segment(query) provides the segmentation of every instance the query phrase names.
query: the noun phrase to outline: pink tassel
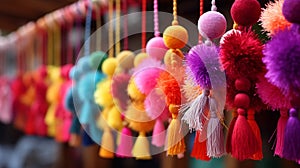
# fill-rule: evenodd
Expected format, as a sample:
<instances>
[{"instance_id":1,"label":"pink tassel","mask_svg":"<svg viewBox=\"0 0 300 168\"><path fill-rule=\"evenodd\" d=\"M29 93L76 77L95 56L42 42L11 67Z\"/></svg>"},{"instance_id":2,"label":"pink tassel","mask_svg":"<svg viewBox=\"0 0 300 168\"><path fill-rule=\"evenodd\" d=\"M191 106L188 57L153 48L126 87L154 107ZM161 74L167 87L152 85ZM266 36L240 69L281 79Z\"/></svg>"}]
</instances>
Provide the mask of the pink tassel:
<instances>
[{"instance_id":1,"label":"pink tassel","mask_svg":"<svg viewBox=\"0 0 300 168\"><path fill-rule=\"evenodd\" d=\"M219 112L217 103L215 99L213 98L209 98L210 110L210 118L208 122L207 131L207 153L208 157L214 157L218 158L223 156L225 154L224 139L223 128L218 117L217 116L217 112Z\"/></svg>"},{"instance_id":2,"label":"pink tassel","mask_svg":"<svg viewBox=\"0 0 300 168\"><path fill-rule=\"evenodd\" d=\"M120 143L117 149L116 154L119 157L132 157L131 150L132 152L133 143L131 131L128 127L124 127L121 132Z\"/></svg>"},{"instance_id":3,"label":"pink tassel","mask_svg":"<svg viewBox=\"0 0 300 168\"><path fill-rule=\"evenodd\" d=\"M288 118L288 110L280 110L280 117L277 124L276 146L274 154L277 155L282 158L283 156L283 152L284 138L285 130Z\"/></svg>"},{"instance_id":4,"label":"pink tassel","mask_svg":"<svg viewBox=\"0 0 300 168\"><path fill-rule=\"evenodd\" d=\"M184 115L183 116L181 120L188 124L190 130L202 130L203 126L203 123L202 123L205 111L207 107L208 98L209 92L209 90L204 90L204 92L191 102L185 105L180 108L180 113Z\"/></svg>"},{"instance_id":5,"label":"pink tassel","mask_svg":"<svg viewBox=\"0 0 300 168\"><path fill-rule=\"evenodd\" d=\"M152 136L152 143L154 146L161 147L164 145L166 137L166 133L165 128L163 122L159 119L158 118L155 124Z\"/></svg>"}]
</instances>

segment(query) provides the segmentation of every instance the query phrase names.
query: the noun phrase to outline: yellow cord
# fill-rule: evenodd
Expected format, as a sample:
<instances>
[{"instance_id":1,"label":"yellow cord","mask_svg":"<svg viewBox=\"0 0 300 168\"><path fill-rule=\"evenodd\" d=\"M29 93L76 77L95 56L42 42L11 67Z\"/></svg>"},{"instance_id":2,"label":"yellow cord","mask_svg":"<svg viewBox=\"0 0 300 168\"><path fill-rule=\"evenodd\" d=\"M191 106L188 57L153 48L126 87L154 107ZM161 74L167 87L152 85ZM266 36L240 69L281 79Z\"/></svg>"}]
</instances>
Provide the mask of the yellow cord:
<instances>
[{"instance_id":1,"label":"yellow cord","mask_svg":"<svg viewBox=\"0 0 300 168\"><path fill-rule=\"evenodd\" d=\"M113 57L114 53L113 40L113 0L109 0L109 22L110 20L109 25L109 56L110 58Z\"/></svg>"},{"instance_id":2,"label":"yellow cord","mask_svg":"<svg viewBox=\"0 0 300 168\"><path fill-rule=\"evenodd\" d=\"M175 0L173 0L173 18L172 25L178 25L177 12L177 1Z\"/></svg>"}]
</instances>

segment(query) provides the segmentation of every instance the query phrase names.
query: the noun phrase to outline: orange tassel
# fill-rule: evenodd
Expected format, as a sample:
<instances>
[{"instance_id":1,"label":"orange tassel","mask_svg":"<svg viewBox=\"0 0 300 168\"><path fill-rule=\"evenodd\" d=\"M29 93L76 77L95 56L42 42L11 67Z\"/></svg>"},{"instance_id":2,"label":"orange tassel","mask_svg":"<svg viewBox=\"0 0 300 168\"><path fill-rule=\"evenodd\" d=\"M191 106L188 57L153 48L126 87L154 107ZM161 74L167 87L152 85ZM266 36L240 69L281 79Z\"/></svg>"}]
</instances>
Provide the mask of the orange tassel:
<instances>
[{"instance_id":1,"label":"orange tassel","mask_svg":"<svg viewBox=\"0 0 300 168\"><path fill-rule=\"evenodd\" d=\"M197 132L196 130L196 135L194 141L194 145L191 153L191 157L193 157L197 159L205 161L209 161L211 158L207 156L207 149L206 140L202 142L200 140L200 136L201 132L198 130Z\"/></svg>"},{"instance_id":2,"label":"orange tassel","mask_svg":"<svg viewBox=\"0 0 300 168\"><path fill-rule=\"evenodd\" d=\"M113 141L114 143L112 132L111 134L110 128L105 128L104 131L102 138L101 147L99 152L99 156L105 158L114 158L114 145Z\"/></svg>"},{"instance_id":3,"label":"orange tassel","mask_svg":"<svg viewBox=\"0 0 300 168\"><path fill-rule=\"evenodd\" d=\"M251 159L256 160L262 160L263 156L262 149L262 140L260 130L255 120L255 111L253 110L248 110L247 120L254 133L256 138L257 138L258 141L257 141L259 148L259 149L251 158Z\"/></svg>"}]
</instances>

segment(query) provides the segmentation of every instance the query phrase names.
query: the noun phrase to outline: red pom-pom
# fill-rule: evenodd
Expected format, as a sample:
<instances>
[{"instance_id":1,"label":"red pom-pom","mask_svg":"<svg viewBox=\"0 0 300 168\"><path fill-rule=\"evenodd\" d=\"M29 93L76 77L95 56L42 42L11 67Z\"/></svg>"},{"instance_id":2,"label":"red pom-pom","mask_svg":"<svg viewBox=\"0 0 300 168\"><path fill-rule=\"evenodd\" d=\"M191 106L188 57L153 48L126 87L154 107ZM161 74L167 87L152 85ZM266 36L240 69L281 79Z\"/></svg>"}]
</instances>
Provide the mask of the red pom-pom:
<instances>
[{"instance_id":1,"label":"red pom-pom","mask_svg":"<svg viewBox=\"0 0 300 168\"><path fill-rule=\"evenodd\" d=\"M258 1L256 0L236 0L233 4L231 8L231 15L233 19L238 25L245 26L250 26L256 23L258 20L261 14L261 7Z\"/></svg>"},{"instance_id":2,"label":"red pom-pom","mask_svg":"<svg viewBox=\"0 0 300 168\"><path fill-rule=\"evenodd\" d=\"M248 109L250 104L250 99L248 95L243 93L240 93L236 95L234 101L235 106L239 108Z\"/></svg>"},{"instance_id":3,"label":"red pom-pom","mask_svg":"<svg viewBox=\"0 0 300 168\"><path fill-rule=\"evenodd\" d=\"M246 77L251 81L256 80L258 74L259 74L263 71L264 67L262 60L263 55L262 51L263 49L263 45L257 37L252 31L246 32L238 32L234 31L226 35L223 39L223 43L221 43L220 58L221 63L225 71L227 76L233 79L239 78Z\"/></svg>"},{"instance_id":4,"label":"red pom-pom","mask_svg":"<svg viewBox=\"0 0 300 168\"><path fill-rule=\"evenodd\" d=\"M235 81L235 86L238 91L242 91L246 92L250 90L251 86L251 85L250 81L246 78L240 78Z\"/></svg>"}]
</instances>

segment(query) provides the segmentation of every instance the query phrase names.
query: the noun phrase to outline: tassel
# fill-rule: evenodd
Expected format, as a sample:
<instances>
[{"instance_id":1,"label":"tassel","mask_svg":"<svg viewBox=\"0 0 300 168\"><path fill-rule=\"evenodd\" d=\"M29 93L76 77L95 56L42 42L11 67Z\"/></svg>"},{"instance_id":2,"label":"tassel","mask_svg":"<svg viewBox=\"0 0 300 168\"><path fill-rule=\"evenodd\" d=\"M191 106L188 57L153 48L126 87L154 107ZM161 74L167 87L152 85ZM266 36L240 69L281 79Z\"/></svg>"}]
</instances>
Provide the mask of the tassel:
<instances>
[{"instance_id":1,"label":"tassel","mask_svg":"<svg viewBox=\"0 0 300 168\"><path fill-rule=\"evenodd\" d=\"M128 127L125 126L122 130L121 132L120 139L120 145L119 143L118 148L116 154L119 157L132 157L131 151L133 146L133 143L131 131Z\"/></svg>"},{"instance_id":2,"label":"tassel","mask_svg":"<svg viewBox=\"0 0 300 168\"><path fill-rule=\"evenodd\" d=\"M298 117L298 112L295 108L291 108L293 109L290 109L289 114L290 115L287 122L284 136L284 140L283 157L287 159L295 161L299 161L300 159L300 136L299 132L300 128L300 121Z\"/></svg>"},{"instance_id":3,"label":"tassel","mask_svg":"<svg viewBox=\"0 0 300 168\"><path fill-rule=\"evenodd\" d=\"M190 130L202 130L203 125L202 120L204 113L206 109L208 100L209 90L203 90L205 91L194 100L192 102L185 105L180 109L180 113L184 115L183 116L181 120L188 124Z\"/></svg>"},{"instance_id":4,"label":"tassel","mask_svg":"<svg viewBox=\"0 0 300 168\"><path fill-rule=\"evenodd\" d=\"M99 156L105 158L114 158L114 145L113 136L111 132L110 127L109 129L108 127L104 129L104 132L102 137L101 146L99 153Z\"/></svg>"},{"instance_id":5,"label":"tassel","mask_svg":"<svg viewBox=\"0 0 300 168\"><path fill-rule=\"evenodd\" d=\"M230 123L230 124L227 135L226 144L226 152L228 153L232 153L232 147L231 145L232 141L231 143L232 137L232 135L235 123L236 123L237 117L238 115L236 111L234 111L236 110L232 111L232 115L233 117Z\"/></svg>"},{"instance_id":6,"label":"tassel","mask_svg":"<svg viewBox=\"0 0 300 168\"><path fill-rule=\"evenodd\" d=\"M162 147L164 145L166 136L165 131L165 127L163 121L159 119L157 119L153 130L152 139L152 144L157 147Z\"/></svg>"},{"instance_id":7,"label":"tassel","mask_svg":"<svg viewBox=\"0 0 300 168\"><path fill-rule=\"evenodd\" d=\"M232 147L232 156L241 161L247 159L251 158L258 150L259 148L257 145L257 139L254 134L252 130L245 117L246 113L244 109L238 108L237 110L238 116L233 130L231 143Z\"/></svg>"},{"instance_id":8,"label":"tassel","mask_svg":"<svg viewBox=\"0 0 300 168\"><path fill-rule=\"evenodd\" d=\"M197 159L205 161L209 161L210 159L211 158L207 156L207 139L205 139L205 141L200 142L201 131L197 130L199 131L196 131L196 135L194 141L194 145L192 149L191 156L192 157L196 158Z\"/></svg>"},{"instance_id":9,"label":"tassel","mask_svg":"<svg viewBox=\"0 0 300 168\"><path fill-rule=\"evenodd\" d=\"M215 99L211 97L210 99L209 97L210 113L210 118L208 122L207 131L207 153L208 157L214 157L218 158L223 156L225 153L224 143L224 139L223 128L218 117L217 118L218 107L217 103Z\"/></svg>"},{"instance_id":10,"label":"tassel","mask_svg":"<svg viewBox=\"0 0 300 168\"><path fill-rule=\"evenodd\" d=\"M247 120L249 124L252 129L253 133L254 133L256 138L257 138L257 141L259 149L251 158L253 160L262 160L263 156L262 149L262 140L260 130L255 120L255 112L254 110L250 110L248 111Z\"/></svg>"},{"instance_id":11,"label":"tassel","mask_svg":"<svg viewBox=\"0 0 300 168\"><path fill-rule=\"evenodd\" d=\"M139 132L139 136L137 138L132 150L132 154L136 159L147 160L151 159L150 150L149 151L150 146L147 138L145 134L145 132Z\"/></svg>"},{"instance_id":12,"label":"tassel","mask_svg":"<svg viewBox=\"0 0 300 168\"><path fill-rule=\"evenodd\" d=\"M282 158L283 156L283 152L284 140L285 130L288 119L288 110L280 110L280 117L277 124L277 130L276 141L276 145L274 154L277 155Z\"/></svg>"},{"instance_id":13,"label":"tassel","mask_svg":"<svg viewBox=\"0 0 300 168\"><path fill-rule=\"evenodd\" d=\"M165 147L166 147L167 151L167 155L171 155L172 156L184 153L185 151L185 144L183 136L180 130L180 126L181 124L179 119L177 118L179 109L178 106L171 104L169 106L169 110L172 114L172 119L169 126L167 133L167 143Z\"/></svg>"}]
</instances>

